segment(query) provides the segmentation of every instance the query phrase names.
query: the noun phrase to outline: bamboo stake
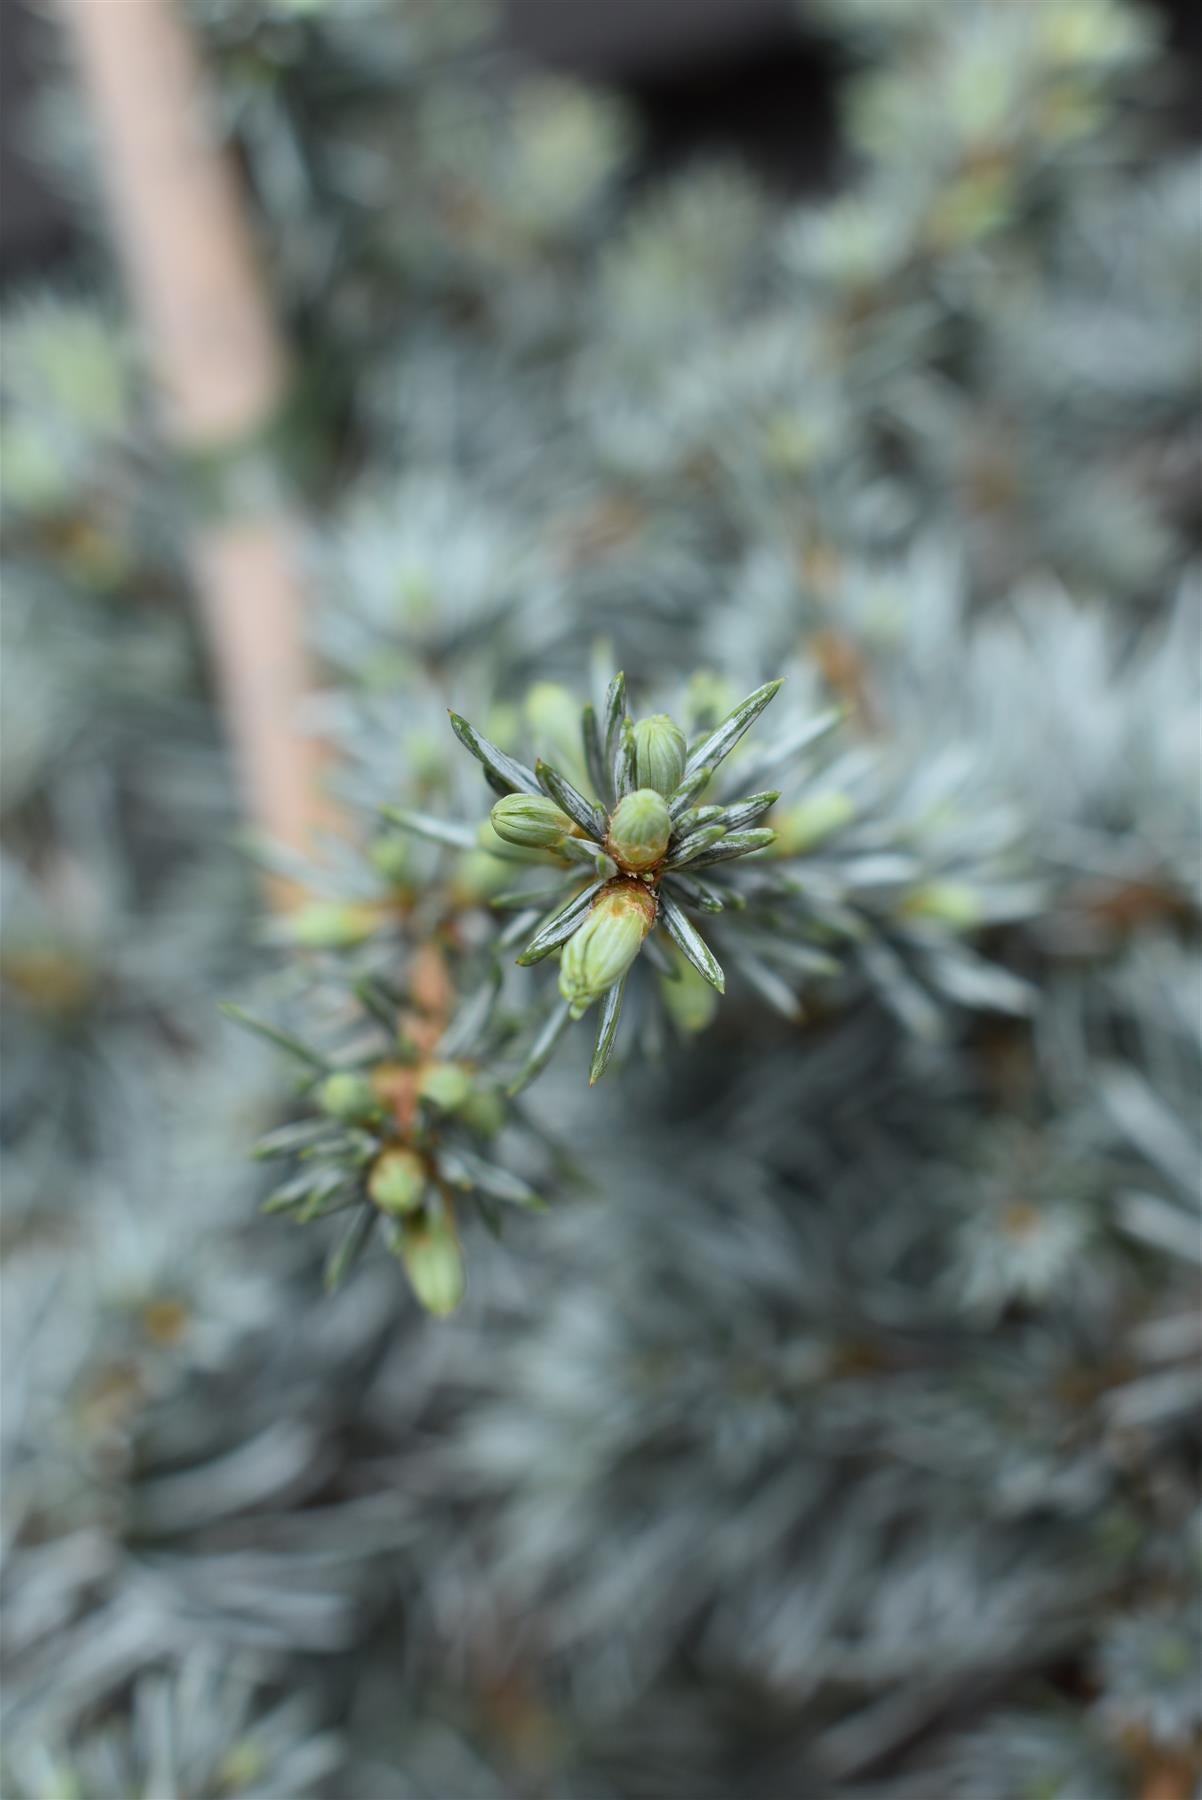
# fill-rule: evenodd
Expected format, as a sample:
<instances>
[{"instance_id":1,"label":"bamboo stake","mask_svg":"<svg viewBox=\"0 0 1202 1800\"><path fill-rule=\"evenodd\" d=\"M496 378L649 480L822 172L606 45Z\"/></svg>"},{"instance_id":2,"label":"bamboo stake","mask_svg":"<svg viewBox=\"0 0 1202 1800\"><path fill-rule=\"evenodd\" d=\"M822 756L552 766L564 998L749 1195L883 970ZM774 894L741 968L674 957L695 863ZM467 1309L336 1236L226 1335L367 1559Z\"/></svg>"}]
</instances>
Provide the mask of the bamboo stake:
<instances>
[{"instance_id":1,"label":"bamboo stake","mask_svg":"<svg viewBox=\"0 0 1202 1800\"><path fill-rule=\"evenodd\" d=\"M200 62L186 22L172 0L59 0L97 127L116 232L133 301L161 390L164 429L172 445L186 457L222 458L266 433L280 415L288 381L285 355L268 307L242 201L230 166L213 135ZM249 500L231 517L196 524L191 554L194 578L248 811L265 833L293 849L304 849L317 813L316 747L299 736L297 714L308 686L302 595L295 568L292 526L282 503Z\"/></svg>"}]
</instances>

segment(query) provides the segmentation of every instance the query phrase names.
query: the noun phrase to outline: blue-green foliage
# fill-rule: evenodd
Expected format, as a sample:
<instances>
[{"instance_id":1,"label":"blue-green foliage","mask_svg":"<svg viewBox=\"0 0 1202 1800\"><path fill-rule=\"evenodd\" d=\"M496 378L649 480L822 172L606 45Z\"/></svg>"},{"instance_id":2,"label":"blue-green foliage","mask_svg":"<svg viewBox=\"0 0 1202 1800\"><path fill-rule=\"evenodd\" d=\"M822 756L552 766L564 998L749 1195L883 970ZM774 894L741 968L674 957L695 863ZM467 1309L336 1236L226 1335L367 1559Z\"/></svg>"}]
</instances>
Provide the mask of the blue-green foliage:
<instances>
[{"instance_id":1,"label":"blue-green foliage","mask_svg":"<svg viewBox=\"0 0 1202 1800\"><path fill-rule=\"evenodd\" d=\"M92 289L5 303L4 910L4 1792L17 1800L312 1795L380 1800L782 1800L1093 1800L1188 1791L1198 1772L1199 987L1198 160L1166 144L1173 80L1149 15L1114 0L822 0L803 16L838 44L846 166L835 194L797 202L713 161L644 179L635 120L615 100L512 65L473 5L194 0L225 131L239 150L299 371L293 412L323 684L311 716L340 752L329 780L353 830L309 870L312 904L257 935L206 678L186 620L185 497L153 446L143 382L97 256ZM596 1090L586 1086L594 1032L547 1025L547 972L513 965L553 900L528 855L488 829L495 792L449 725L451 709L500 751L604 800L578 718L623 667L634 719L666 711L696 746L750 690L784 676L780 699L731 754L722 800L775 790L767 844L720 884L748 902L736 916L689 915L731 976L721 999L671 941L649 938ZM42 139L82 196L93 175L68 90L48 104ZM218 1019L220 994L301 1048L279 1057ZM400 1150L420 1199L376 1174Z\"/></svg>"}]
</instances>

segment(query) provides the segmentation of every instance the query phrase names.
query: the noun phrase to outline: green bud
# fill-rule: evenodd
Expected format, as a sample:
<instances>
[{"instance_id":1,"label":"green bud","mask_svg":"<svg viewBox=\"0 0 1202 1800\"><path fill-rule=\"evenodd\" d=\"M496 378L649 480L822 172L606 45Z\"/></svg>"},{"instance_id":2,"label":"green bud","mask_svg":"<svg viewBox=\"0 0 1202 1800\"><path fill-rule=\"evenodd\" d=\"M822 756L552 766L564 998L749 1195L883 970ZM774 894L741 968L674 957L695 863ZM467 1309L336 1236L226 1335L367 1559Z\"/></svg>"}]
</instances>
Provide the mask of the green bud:
<instances>
[{"instance_id":1,"label":"green bud","mask_svg":"<svg viewBox=\"0 0 1202 1800\"><path fill-rule=\"evenodd\" d=\"M474 1088L467 1100L459 1109L458 1116L469 1129L485 1137L492 1137L504 1126L507 1114L503 1097L493 1088Z\"/></svg>"},{"instance_id":2,"label":"green bud","mask_svg":"<svg viewBox=\"0 0 1202 1800\"><path fill-rule=\"evenodd\" d=\"M88 1800L80 1779L75 1770L66 1765L65 1761L60 1761L57 1753L46 1751L38 1791L45 1800Z\"/></svg>"},{"instance_id":3,"label":"green bud","mask_svg":"<svg viewBox=\"0 0 1202 1800\"><path fill-rule=\"evenodd\" d=\"M570 1003L571 1017L576 1020L624 974L636 957L655 920L655 900L648 890L636 882L617 882L605 889L565 946L561 957L559 992Z\"/></svg>"},{"instance_id":4,"label":"green bud","mask_svg":"<svg viewBox=\"0 0 1202 1800\"><path fill-rule=\"evenodd\" d=\"M427 624L436 616L435 591L429 571L411 566L400 569L396 576L395 589L398 612L410 629L419 629Z\"/></svg>"},{"instance_id":5,"label":"green bud","mask_svg":"<svg viewBox=\"0 0 1202 1800\"><path fill-rule=\"evenodd\" d=\"M56 447L50 429L41 430L34 421L14 418L6 420L0 432L0 459L4 468L6 494L9 506L24 511L48 509L62 503L72 490L72 476Z\"/></svg>"},{"instance_id":6,"label":"green bud","mask_svg":"<svg viewBox=\"0 0 1202 1800\"><path fill-rule=\"evenodd\" d=\"M671 794L682 780L686 760L687 746L683 731L667 714L658 714L639 721L635 727L636 771L640 788L654 790L663 795Z\"/></svg>"},{"instance_id":7,"label":"green bud","mask_svg":"<svg viewBox=\"0 0 1202 1800\"><path fill-rule=\"evenodd\" d=\"M1182 1677L1191 1670L1194 1653L1190 1639L1182 1632L1165 1630L1152 1648L1152 1664L1156 1673L1166 1681Z\"/></svg>"},{"instance_id":8,"label":"green bud","mask_svg":"<svg viewBox=\"0 0 1202 1800\"><path fill-rule=\"evenodd\" d=\"M456 866L453 889L454 898L460 903L475 904L513 884L512 869L486 849L463 853ZM486 820L482 829L495 838Z\"/></svg>"},{"instance_id":9,"label":"green bud","mask_svg":"<svg viewBox=\"0 0 1202 1800\"><path fill-rule=\"evenodd\" d=\"M418 1077L417 1090L420 1097L443 1111L454 1112L465 1103L472 1091L471 1075L463 1066L452 1062L432 1062L423 1067Z\"/></svg>"},{"instance_id":10,"label":"green bud","mask_svg":"<svg viewBox=\"0 0 1202 1800\"><path fill-rule=\"evenodd\" d=\"M660 861L666 851L671 831L671 821L665 798L653 788L643 787L629 794L620 801L611 818L607 849L624 868L640 872L647 870Z\"/></svg>"},{"instance_id":11,"label":"green bud","mask_svg":"<svg viewBox=\"0 0 1202 1800\"><path fill-rule=\"evenodd\" d=\"M539 682L530 689L525 699L524 708L528 729L540 753L560 767L578 784L586 779L583 758L580 703L568 689L556 683Z\"/></svg>"},{"instance_id":12,"label":"green bud","mask_svg":"<svg viewBox=\"0 0 1202 1800\"><path fill-rule=\"evenodd\" d=\"M222 1791L236 1795L260 1783L268 1768L268 1759L264 1747L252 1738L242 1738L230 1747L222 1758L217 1771L218 1779Z\"/></svg>"},{"instance_id":13,"label":"green bud","mask_svg":"<svg viewBox=\"0 0 1202 1800\"><path fill-rule=\"evenodd\" d=\"M380 1210L395 1215L411 1213L419 1209L427 1180L427 1172L422 1159L412 1150L400 1147L383 1151L372 1166L367 1183L369 1197Z\"/></svg>"},{"instance_id":14,"label":"green bud","mask_svg":"<svg viewBox=\"0 0 1202 1800\"><path fill-rule=\"evenodd\" d=\"M413 1292L423 1307L437 1316L446 1316L457 1308L466 1290L466 1276L462 1254L452 1223L444 1217L410 1221L406 1225L400 1247L400 1252Z\"/></svg>"},{"instance_id":15,"label":"green bud","mask_svg":"<svg viewBox=\"0 0 1202 1800\"><path fill-rule=\"evenodd\" d=\"M782 856L803 854L812 850L848 823L854 817L855 807L848 796L836 790L821 793L773 815L772 823L777 833L775 854Z\"/></svg>"},{"instance_id":16,"label":"green bud","mask_svg":"<svg viewBox=\"0 0 1202 1800\"><path fill-rule=\"evenodd\" d=\"M312 949L349 949L367 941L377 929L379 917L375 910L363 905L335 902L312 902L300 908L283 920L283 931L288 940L300 947Z\"/></svg>"},{"instance_id":17,"label":"green bud","mask_svg":"<svg viewBox=\"0 0 1202 1800\"><path fill-rule=\"evenodd\" d=\"M730 712L739 700L739 693L728 680L710 671L701 670L694 673L689 680L686 697L686 714L695 730L711 729Z\"/></svg>"},{"instance_id":18,"label":"green bud","mask_svg":"<svg viewBox=\"0 0 1202 1800\"><path fill-rule=\"evenodd\" d=\"M1046 9L1046 15L1035 18L1037 47L1042 61L1057 69L1075 70L1116 60L1138 44L1142 20L1129 18L1116 8L1089 4L1072 4L1051 4Z\"/></svg>"},{"instance_id":19,"label":"green bud","mask_svg":"<svg viewBox=\"0 0 1202 1800\"><path fill-rule=\"evenodd\" d=\"M660 991L665 1007L676 1026L689 1036L700 1032L710 1025L720 1003L720 997L714 988L673 945L673 959L679 971L679 979L660 978Z\"/></svg>"},{"instance_id":20,"label":"green bud","mask_svg":"<svg viewBox=\"0 0 1202 1800\"><path fill-rule=\"evenodd\" d=\"M1014 172L1003 163L970 170L945 187L932 209L928 227L930 235L939 249L954 248L977 241L1006 222L1013 203Z\"/></svg>"},{"instance_id":21,"label":"green bud","mask_svg":"<svg viewBox=\"0 0 1202 1800\"><path fill-rule=\"evenodd\" d=\"M29 371L42 410L59 426L67 426L88 434L115 434L124 429L129 411L129 390L125 369L125 347L115 336L111 322L78 302L42 301L7 326L16 362Z\"/></svg>"},{"instance_id":22,"label":"green bud","mask_svg":"<svg viewBox=\"0 0 1202 1800\"><path fill-rule=\"evenodd\" d=\"M400 648L390 651L383 651L363 670L363 684L370 692L383 693L405 688L415 680L417 672L414 657L406 650ZM409 759L409 768L415 767Z\"/></svg>"},{"instance_id":23,"label":"green bud","mask_svg":"<svg viewBox=\"0 0 1202 1800\"><path fill-rule=\"evenodd\" d=\"M935 881L909 891L902 903L901 909L905 916L930 919L954 929L970 930L981 923L983 914L981 898L969 884L953 881Z\"/></svg>"},{"instance_id":24,"label":"green bud","mask_svg":"<svg viewBox=\"0 0 1202 1800\"><path fill-rule=\"evenodd\" d=\"M445 747L442 734L422 729L407 734L404 743L404 761L410 776L423 787L432 786L436 788L445 787L447 773Z\"/></svg>"},{"instance_id":25,"label":"green bud","mask_svg":"<svg viewBox=\"0 0 1202 1800\"><path fill-rule=\"evenodd\" d=\"M766 422L763 432L765 458L771 466L796 476L806 471L814 459L814 435L807 423L794 415L781 412Z\"/></svg>"},{"instance_id":26,"label":"green bud","mask_svg":"<svg viewBox=\"0 0 1202 1800\"><path fill-rule=\"evenodd\" d=\"M510 847L497 834L489 818L479 822L476 833L476 842L480 850L504 862L510 862Z\"/></svg>"},{"instance_id":27,"label":"green bud","mask_svg":"<svg viewBox=\"0 0 1202 1800\"><path fill-rule=\"evenodd\" d=\"M502 702L490 707L484 718L484 730L489 739L504 750L516 751L521 743L522 727L518 709L510 703Z\"/></svg>"},{"instance_id":28,"label":"green bud","mask_svg":"<svg viewBox=\"0 0 1202 1800\"><path fill-rule=\"evenodd\" d=\"M317 1100L321 1110L331 1117L349 1123L359 1122L370 1118L379 1111L379 1102L370 1082L363 1076L346 1071L332 1073L321 1082L317 1091Z\"/></svg>"},{"instance_id":29,"label":"green bud","mask_svg":"<svg viewBox=\"0 0 1202 1800\"><path fill-rule=\"evenodd\" d=\"M412 875L413 861L411 840L400 832L384 834L376 838L370 847L369 854L373 866L390 884L399 885Z\"/></svg>"},{"instance_id":30,"label":"green bud","mask_svg":"<svg viewBox=\"0 0 1202 1800\"><path fill-rule=\"evenodd\" d=\"M555 848L573 828L573 821L548 797L515 793L499 799L492 807L490 817L492 826L497 835L509 843L528 848Z\"/></svg>"}]
</instances>

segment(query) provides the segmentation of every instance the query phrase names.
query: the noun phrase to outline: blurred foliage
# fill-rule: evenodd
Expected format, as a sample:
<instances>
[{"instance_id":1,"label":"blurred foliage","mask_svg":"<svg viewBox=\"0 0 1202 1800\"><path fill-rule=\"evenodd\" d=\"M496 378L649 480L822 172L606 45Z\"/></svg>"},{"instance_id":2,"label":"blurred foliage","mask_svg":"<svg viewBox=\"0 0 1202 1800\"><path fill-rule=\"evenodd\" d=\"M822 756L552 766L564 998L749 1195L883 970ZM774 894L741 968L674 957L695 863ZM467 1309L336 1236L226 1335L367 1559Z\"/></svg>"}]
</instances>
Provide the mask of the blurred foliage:
<instances>
[{"instance_id":1,"label":"blurred foliage","mask_svg":"<svg viewBox=\"0 0 1202 1800\"><path fill-rule=\"evenodd\" d=\"M190 503L154 440L151 402L100 243L85 240L71 289L5 304L4 999L4 1793L44 1799L370 1794L373 1800L1189 1800L1202 1775L1199 1711L1198 160L1165 141L1171 86L1152 16L1116 0L809 0L840 53L846 169L837 191L805 202L767 193L745 168L705 163L649 179L635 119L613 98L514 65L477 6L377 0L194 0L299 371L284 435L309 502L315 638L326 671L312 723L339 748L331 782L354 827L306 871L311 901L276 925L255 927L218 733L189 623L182 544ZM783 676L781 698L729 756L730 788L684 800L691 832L756 833L760 825L703 815L748 795L772 795L764 831L706 904L707 869L675 876L687 930L652 933L632 970L623 1018L599 997L607 1081L590 1091L583 1029L515 962L572 865L635 840L615 833L614 764L594 765L581 707L621 668L633 721L668 715L686 756L744 697ZM39 138L87 220L96 178L76 95L59 83ZM500 787L540 786L577 828L546 846L499 837L484 814ZM670 800L675 738L662 732L634 776ZM284 1046L282 1055L218 1021L219 993ZM488 785L447 710L487 738ZM725 967L726 993L706 984L694 935Z\"/></svg>"}]
</instances>

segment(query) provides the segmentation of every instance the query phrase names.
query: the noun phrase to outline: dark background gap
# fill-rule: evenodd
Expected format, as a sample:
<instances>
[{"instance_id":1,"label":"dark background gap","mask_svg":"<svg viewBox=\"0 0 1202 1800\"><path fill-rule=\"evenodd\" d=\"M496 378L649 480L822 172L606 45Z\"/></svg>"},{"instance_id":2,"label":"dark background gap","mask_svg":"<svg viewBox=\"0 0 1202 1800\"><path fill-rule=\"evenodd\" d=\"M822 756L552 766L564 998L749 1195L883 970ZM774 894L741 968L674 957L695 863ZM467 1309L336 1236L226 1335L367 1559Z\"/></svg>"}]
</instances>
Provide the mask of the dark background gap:
<instances>
[{"instance_id":1,"label":"dark background gap","mask_svg":"<svg viewBox=\"0 0 1202 1800\"><path fill-rule=\"evenodd\" d=\"M650 169L671 168L696 153L740 154L775 185L807 189L830 181L837 163L837 125L832 102L833 51L805 29L800 0L607 0L605 7L562 0L503 0L509 35L516 47L549 66L603 82L625 93L644 116ZM24 148L25 117L37 87L38 32L46 28L25 0L0 0L0 280L28 280L50 269L71 251L70 214ZM1195 0L1159 0L1174 46L1202 79L1202 9ZM1202 136L1201 78L1181 97L1182 135Z\"/></svg>"}]
</instances>

